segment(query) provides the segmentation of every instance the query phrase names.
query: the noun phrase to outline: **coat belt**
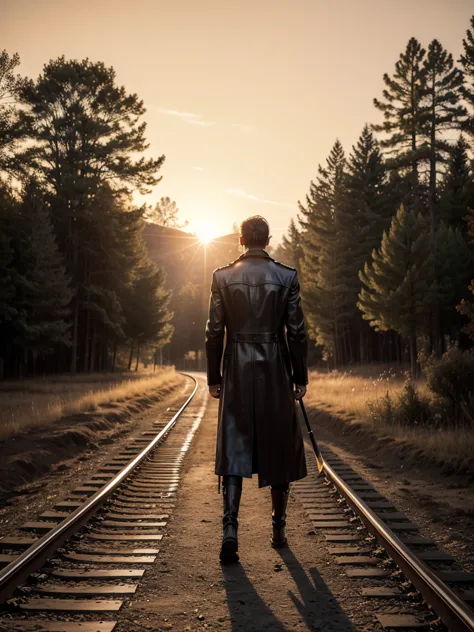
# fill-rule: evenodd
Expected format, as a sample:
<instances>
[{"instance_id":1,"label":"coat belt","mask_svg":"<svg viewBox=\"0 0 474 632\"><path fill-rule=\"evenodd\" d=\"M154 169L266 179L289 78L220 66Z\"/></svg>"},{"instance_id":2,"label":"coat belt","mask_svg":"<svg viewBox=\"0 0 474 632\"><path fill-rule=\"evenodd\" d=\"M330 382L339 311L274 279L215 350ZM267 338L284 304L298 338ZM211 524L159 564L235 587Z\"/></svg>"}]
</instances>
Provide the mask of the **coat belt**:
<instances>
[{"instance_id":1,"label":"coat belt","mask_svg":"<svg viewBox=\"0 0 474 632\"><path fill-rule=\"evenodd\" d=\"M269 343L274 342L279 340L279 337L277 333L268 332L258 333L250 333L241 332L232 334L231 338L233 342L246 342Z\"/></svg>"}]
</instances>

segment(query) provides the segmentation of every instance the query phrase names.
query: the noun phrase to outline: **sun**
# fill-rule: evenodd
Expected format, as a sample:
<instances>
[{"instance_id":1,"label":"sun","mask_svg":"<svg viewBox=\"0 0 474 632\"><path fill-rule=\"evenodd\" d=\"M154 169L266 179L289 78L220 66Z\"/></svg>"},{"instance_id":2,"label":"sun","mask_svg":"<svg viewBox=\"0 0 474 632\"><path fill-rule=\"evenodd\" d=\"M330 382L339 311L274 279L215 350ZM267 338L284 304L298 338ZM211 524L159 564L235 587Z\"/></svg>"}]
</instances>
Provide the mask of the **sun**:
<instances>
[{"instance_id":1,"label":"sun","mask_svg":"<svg viewBox=\"0 0 474 632\"><path fill-rule=\"evenodd\" d=\"M206 219L202 219L196 221L192 223L192 229L198 238L201 243L205 245L209 244L217 236L216 227L210 220Z\"/></svg>"}]
</instances>

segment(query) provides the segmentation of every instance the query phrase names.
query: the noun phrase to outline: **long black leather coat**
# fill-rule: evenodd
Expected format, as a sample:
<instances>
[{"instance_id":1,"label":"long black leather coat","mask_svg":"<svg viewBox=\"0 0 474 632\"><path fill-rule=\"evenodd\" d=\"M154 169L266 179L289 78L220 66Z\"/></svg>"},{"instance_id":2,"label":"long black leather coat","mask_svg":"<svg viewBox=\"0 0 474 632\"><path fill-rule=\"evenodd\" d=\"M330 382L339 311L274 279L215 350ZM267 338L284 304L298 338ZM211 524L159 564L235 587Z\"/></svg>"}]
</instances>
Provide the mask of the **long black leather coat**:
<instances>
[{"instance_id":1,"label":"long black leather coat","mask_svg":"<svg viewBox=\"0 0 474 632\"><path fill-rule=\"evenodd\" d=\"M304 319L300 303L299 286L295 269L277 262L263 249L249 250L231 264L213 271L209 316L206 331L207 378L210 385L221 384L216 459L216 474L250 477L258 470L259 486L284 484L302 478L307 474L301 431L296 415L296 404L292 394L292 384L307 384L307 341ZM221 361L224 350L223 369L221 377Z\"/></svg>"}]
</instances>

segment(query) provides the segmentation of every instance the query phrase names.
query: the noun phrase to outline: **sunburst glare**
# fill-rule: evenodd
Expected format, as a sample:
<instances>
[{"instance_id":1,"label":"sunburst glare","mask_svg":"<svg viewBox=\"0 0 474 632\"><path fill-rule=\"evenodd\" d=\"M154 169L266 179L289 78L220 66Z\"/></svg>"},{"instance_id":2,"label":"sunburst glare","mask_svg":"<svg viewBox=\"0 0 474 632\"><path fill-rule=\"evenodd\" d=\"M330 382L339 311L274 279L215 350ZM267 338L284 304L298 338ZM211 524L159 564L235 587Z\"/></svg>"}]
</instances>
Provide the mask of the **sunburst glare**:
<instances>
[{"instance_id":1,"label":"sunburst glare","mask_svg":"<svg viewBox=\"0 0 474 632\"><path fill-rule=\"evenodd\" d=\"M192 222L191 227L192 232L196 235L201 243L205 245L209 244L213 239L217 237L217 229L215 225L212 221L207 218L203 218Z\"/></svg>"}]
</instances>

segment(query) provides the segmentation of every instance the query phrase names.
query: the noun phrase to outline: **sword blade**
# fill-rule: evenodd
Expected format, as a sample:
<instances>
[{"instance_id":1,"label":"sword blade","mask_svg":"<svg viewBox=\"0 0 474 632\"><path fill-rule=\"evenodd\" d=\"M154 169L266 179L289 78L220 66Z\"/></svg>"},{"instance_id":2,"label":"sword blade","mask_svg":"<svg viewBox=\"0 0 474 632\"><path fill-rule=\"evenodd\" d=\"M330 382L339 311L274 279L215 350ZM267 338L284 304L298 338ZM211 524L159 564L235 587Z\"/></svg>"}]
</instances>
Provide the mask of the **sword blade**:
<instances>
[{"instance_id":1,"label":"sword blade","mask_svg":"<svg viewBox=\"0 0 474 632\"><path fill-rule=\"evenodd\" d=\"M316 460L319 474L323 471L324 467L324 461L322 456L318 445L310 424L304 404L302 398L297 401L299 401L304 420L307 428L308 432L312 445Z\"/></svg>"}]
</instances>

